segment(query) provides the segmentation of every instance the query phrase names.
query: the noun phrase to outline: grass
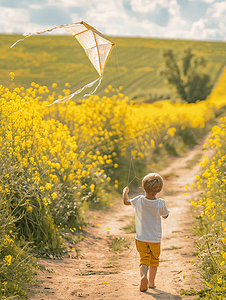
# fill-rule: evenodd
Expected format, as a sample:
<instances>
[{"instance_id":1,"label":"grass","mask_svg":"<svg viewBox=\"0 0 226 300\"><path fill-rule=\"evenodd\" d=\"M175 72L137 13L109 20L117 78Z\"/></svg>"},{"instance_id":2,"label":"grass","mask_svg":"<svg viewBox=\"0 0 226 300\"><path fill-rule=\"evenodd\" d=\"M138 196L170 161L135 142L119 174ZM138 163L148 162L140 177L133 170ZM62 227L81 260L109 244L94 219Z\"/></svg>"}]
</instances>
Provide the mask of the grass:
<instances>
[{"instance_id":1,"label":"grass","mask_svg":"<svg viewBox=\"0 0 226 300\"><path fill-rule=\"evenodd\" d=\"M127 234L132 233L136 233L136 230L135 223L134 219L129 222L131 223L129 223L124 227L123 228Z\"/></svg>"},{"instance_id":2,"label":"grass","mask_svg":"<svg viewBox=\"0 0 226 300\"><path fill-rule=\"evenodd\" d=\"M203 155L202 153L197 153L194 157L193 159L187 161L186 167L184 168L188 169L192 169L197 163L199 163Z\"/></svg>"},{"instance_id":3,"label":"grass","mask_svg":"<svg viewBox=\"0 0 226 300\"><path fill-rule=\"evenodd\" d=\"M149 102L158 99L165 99L174 97L168 86L164 85L164 79L158 76L157 71L162 63L161 51L163 48L170 47L180 52L187 47L191 47L195 54L204 56L209 62L207 66L208 71L212 74L214 82L218 76L225 62L225 57L226 47L225 43L215 42L161 39L142 38L110 37L108 38L116 45L111 54L104 73L104 78L97 92L98 96L103 96L106 88L110 85L117 88L121 85L124 89L123 92L131 98L139 102L140 100ZM64 87L65 83L69 81L72 92L99 77L97 73L87 57L84 51L77 41L71 36L55 36L51 35L33 36L18 44L10 50L10 46L21 37L17 35L0 35L1 52L0 57L1 70L0 79L4 85L19 86L29 87L32 81L50 88L52 83L56 82L58 86L55 90L57 95ZM8 79L8 75L12 70L16 76L13 84ZM73 100L80 99L80 96L76 96Z\"/></svg>"},{"instance_id":4,"label":"grass","mask_svg":"<svg viewBox=\"0 0 226 300\"><path fill-rule=\"evenodd\" d=\"M170 247L162 249L165 250L175 250L180 249L183 247L172 246Z\"/></svg>"},{"instance_id":5,"label":"grass","mask_svg":"<svg viewBox=\"0 0 226 300\"><path fill-rule=\"evenodd\" d=\"M121 238L116 237L112 239L110 240L112 241L108 242L110 248L112 252L117 253L121 253L123 250L123 248L129 248L129 241L127 239L123 238L119 237Z\"/></svg>"}]
</instances>

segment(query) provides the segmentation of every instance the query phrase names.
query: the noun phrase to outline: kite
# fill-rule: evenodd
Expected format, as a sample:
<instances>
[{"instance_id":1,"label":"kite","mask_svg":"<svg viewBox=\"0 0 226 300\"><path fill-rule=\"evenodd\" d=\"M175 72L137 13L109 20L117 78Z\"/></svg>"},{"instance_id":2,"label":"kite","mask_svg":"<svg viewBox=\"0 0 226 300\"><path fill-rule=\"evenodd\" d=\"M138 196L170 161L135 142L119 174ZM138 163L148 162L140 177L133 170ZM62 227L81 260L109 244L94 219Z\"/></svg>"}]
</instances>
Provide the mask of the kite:
<instances>
[{"instance_id":1,"label":"kite","mask_svg":"<svg viewBox=\"0 0 226 300\"><path fill-rule=\"evenodd\" d=\"M33 35L38 35L49 32L49 33L56 29L63 28L76 38L85 51L89 59L99 75L99 78L87 84L73 93L61 99L56 100L51 104L47 106L57 103L63 103L70 99L77 94L82 92L86 88L92 87L95 83L99 81L97 86L94 91L90 94L84 95L84 97L91 95L95 92L101 83L103 75L104 70L108 59L114 45L111 41L110 41L101 33L94 28L83 21L75 23L69 24L56 26L52 28L43 31L32 33L24 33L25 38L19 40L14 43L10 48L14 47L17 43L24 40L24 39Z\"/></svg>"}]
</instances>

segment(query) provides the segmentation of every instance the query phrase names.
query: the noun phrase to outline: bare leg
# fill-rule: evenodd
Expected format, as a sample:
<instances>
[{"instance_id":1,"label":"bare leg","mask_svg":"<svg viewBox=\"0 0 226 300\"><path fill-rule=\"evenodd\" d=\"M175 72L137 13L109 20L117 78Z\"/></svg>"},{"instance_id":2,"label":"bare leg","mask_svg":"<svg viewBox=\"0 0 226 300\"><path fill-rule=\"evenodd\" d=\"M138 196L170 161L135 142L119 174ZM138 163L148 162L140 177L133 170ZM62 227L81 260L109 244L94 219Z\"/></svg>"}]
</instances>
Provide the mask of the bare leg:
<instances>
[{"instance_id":1,"label":"bare leg","mask_svg":"<svg viewBox=\"0 0 226 300\"><path fill-rule=\"evenodd\" d=\"M140 291L142 291L142 292L147 290L148 286L148 280L147 278L148 266L143 264L141 265L140 266L140 272L141 278Z\"/></svg>"},{"instance_id":2,"label":"bare leg","mask_svg":"<svg viewBox=\"0 0 226 300\"><path fill-rule=\"evenodd\" d=\"M150 288L154 288L155 286L155 278L157 270L157 267L155 266L150 266L149 271L149 286Z\"/></svg>"}]
</instances>

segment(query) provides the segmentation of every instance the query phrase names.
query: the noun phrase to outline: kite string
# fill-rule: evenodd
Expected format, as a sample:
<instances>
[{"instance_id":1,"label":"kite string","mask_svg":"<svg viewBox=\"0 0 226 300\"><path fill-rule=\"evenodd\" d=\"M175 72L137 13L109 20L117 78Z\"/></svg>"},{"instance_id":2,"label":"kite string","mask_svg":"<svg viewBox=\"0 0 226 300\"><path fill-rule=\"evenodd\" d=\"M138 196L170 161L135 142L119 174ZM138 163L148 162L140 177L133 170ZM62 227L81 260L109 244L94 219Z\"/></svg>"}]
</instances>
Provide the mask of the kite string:
<instances>
[{"instance_id":1,"label":"kite string","mask_svg":"<svg viewBox=\"0 0 226 300\"><path fill-rule=\"evenodd\" d=\"M129 146L130 150L130 161L128 173L127 185L129 188L129 186L135 179L142 180L136 176L135 168L134 166L132 154L131 146ZM124 94L124 87L122 79L120 70L119 66L118 55L117 49L117 45L115 43L116 55L116 62L119 75L121 85L123 89L122 88ZM129 182L130 178L131 167L132 165L134 175L133 179L130 181ZM127 107L126 105L125 116L126 118L127 111ZM138 146L139 148L139 145Z\"/></svg>"},{"instance_id":2,"label":"kite string","mask_svg":"<svg viewBox=\"0 0 226 300\"><path fill-rule=\"evenodd\" d=\"M131 147L131 145L129 145L130 153L130 161L128 173L127 186L128 188L132 182L136 179L140 180L141 181L142 179L138 177L137 177L134 164L132 152ZM134 176L130 182L129 179L130 181L131 168L132 168ZM131 134L129 133L130 138L129 141L133 139L131 139ZM139 149L139 146L137 142L136 142L137 144L137 145ZM127 111L127 106L126 108L126 113ZM136 138L135 140L136 141Z\"/></svg>"}]
</instances>

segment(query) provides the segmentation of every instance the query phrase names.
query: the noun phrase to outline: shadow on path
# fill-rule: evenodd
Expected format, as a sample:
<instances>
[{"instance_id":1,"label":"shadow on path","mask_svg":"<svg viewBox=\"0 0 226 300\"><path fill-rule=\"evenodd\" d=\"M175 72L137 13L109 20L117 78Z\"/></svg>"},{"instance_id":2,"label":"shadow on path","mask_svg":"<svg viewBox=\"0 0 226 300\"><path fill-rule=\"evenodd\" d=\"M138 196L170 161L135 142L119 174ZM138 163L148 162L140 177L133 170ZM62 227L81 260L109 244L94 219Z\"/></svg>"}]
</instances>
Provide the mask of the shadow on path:
<instances>
[{"instance_id":1,"label":"shadow on path","mask_svg":"<svg viewBox=\"0 0 226 300\"><path fill-rule=\"evenodd\" d=\"M182 297L177 295L173 295L164 291L154 288L156 289L147 289L149 290L145 292L146 295L150 295L153 299L161 300L165 299L163 300L177 300L182 299Z\"/></svg>"}]
</instances>

